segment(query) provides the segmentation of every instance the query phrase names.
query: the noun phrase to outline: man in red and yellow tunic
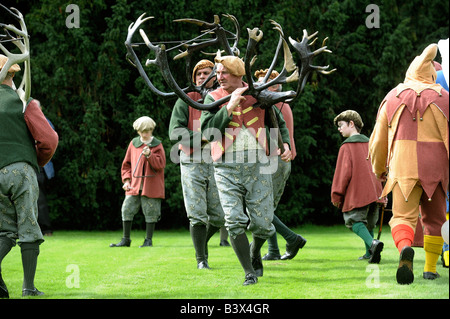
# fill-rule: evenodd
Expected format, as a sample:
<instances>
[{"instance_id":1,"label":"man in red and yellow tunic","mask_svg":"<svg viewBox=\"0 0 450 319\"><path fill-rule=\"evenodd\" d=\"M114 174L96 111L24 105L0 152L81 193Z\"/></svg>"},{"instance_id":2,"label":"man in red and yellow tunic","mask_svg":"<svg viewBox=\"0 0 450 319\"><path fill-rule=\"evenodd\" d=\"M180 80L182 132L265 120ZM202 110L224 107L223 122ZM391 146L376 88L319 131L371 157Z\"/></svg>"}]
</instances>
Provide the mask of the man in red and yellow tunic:
<instances>
[{"instance_id":1,"label":"man in red and yellow tunic","mask_svg":"<svg viewBox=\"0 0 450 319\"><path fill-rule=\"evenodd\" d=\"M272 179L274 203L274 213L272 222L277 232L267 240L268 244L268 253L262 257L263 260L286 260L293 259L301 248L306 244L307 240L293 231L282 222L275 213L284 191L287 182L290 175L292 162L296 156L296 150L294 138L294 122L292 109L288 103L280 102L274 105L280 110L289 132L291 152L291 161L285 161L281 160L281 154L272 155L279 157L277 161L278 165L277 170L272 175ZM277 239L277 233L281 235L286 241L286 252L281 256ZM261 70L255 72L255 77L262 83L269 69ZM282 88L281 83L268 87L268 91L281 92ZM269 76L269 80L272 80L279 76L279 73L274 69Z\"/></svg>"},{"instance_id":2,"label":"man in red and yellow tunic","mask_svg":"<svg viewBox=\"0 0 450 319\"><path fill-rule=\"evenodd\" d=\"M202 132L206 138L212 141L211 155L214 162L214 173L221 203L225 214L225 225L229 233L232 246L245 272L245 278L244 285L255 284L263 272L260 250L265 241L275 233L275 229L272 223L273 215L273 198L271 173L268 166L269 142L265 124L265 110L255 106L257 100L250 95L242 95L248 88L247 84L241 80L245 73L244 62L239 58L234 56L216 57L217 68L216 73L220 87L206 96L205 105L226 96L231 95L229 102L225 103L215 110L202 112L201 125ZM289 161L291 157L289 133L278 109L272 106L279 116L280 130L284 144L285 151L281 156L282 160ZM253 241L250 248L245 232L247 227L253 234Z\"/></svg>"},{"instance_id":3,"label":"man in red and yellow tunic","mask_svg":"<svg viewBox=\"0 0 450 319\"><path fill-rule=\"evenodd\" d=\"M179 98L175 103L172 113L169 126L169 133L171 140L178 140L181 136L181 140L177 144L181 150L179 158L180 165L181 179L185 209L190 222L189 227L195 251L198 269L209 269L207 244L209 240L224 224L224 214L220 201L214 177L214 170L210 156L210 144L202 136L200 129L200 121L201 111L190 106ZM192 80L198 86L205 84L206 89L213 90L214 78L205 83L213 71L214 63L205 59L198 61L193 70ZM194 91L187 94L195 101L202 99L202 95Z\"/></svg>"},{"instance_id":4,"label":"man in red and yellow tunic","mask_svg":"<svg viewBox=\"0 0 450 319\"><path fill-rule=\"evenodd\" d=\"M369 151L374 172L380 178L388 177L382 196L386 196L391 190L393 195L393 216L390 223L393 239L400 253L400 260L397 272L397 283L402 284L410 284L414 281L413 268L414 251L411 247L414 239L414 233L419 214L419 205L421 206L422 220L424 231L425 266L423 276L426 280L440 277L436 271L436 263L441 253L443 242L441 235L441 227L445 220L446 205L445 200L449 179L449 128L448 124L449 108L449 94L436 81L436 72L433 62L438 48L436 44L431 44L418 56L413 61L409 67L404 81L388 93L382 102L377 117L377 121L369 143Z\"/></svg>"}]
</instances>

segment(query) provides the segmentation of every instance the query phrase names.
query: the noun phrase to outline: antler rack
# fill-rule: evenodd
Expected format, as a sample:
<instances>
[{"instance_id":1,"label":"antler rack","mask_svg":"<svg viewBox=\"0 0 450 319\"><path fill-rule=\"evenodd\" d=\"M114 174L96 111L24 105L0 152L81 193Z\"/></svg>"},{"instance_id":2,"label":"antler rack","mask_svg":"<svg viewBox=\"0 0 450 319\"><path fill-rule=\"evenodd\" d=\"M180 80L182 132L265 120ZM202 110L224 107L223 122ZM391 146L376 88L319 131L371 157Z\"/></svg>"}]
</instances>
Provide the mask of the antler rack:
<instances>
[{"instance_id":1,"label":"antler rack","mask_svg":"<svg viewBox=\"0 0 450 319\"><path fill-rule=\"evenodd\" d=\"M191 63L193 53L214 45L221 47L226 55L240 55L237 46L240 37L239 24L235 17L228 14L224 15L227 19L231 20L236 29L234 33L226 30L221 26L219 17L215 15L212 23L194 19L179 19L174 21L194 24L206 29L203 34L215 35L212 39L196 42L201 36L185 41L173 48L167 48L165 43L154 45L140 25L155 17L145 17L145 12L135 22L130 24L125 45L127 49L127 60L136 67L150 89L156 94L165 98L177 96L189 105L200 110L211 110L230 100L230 96L225 97L210 104L205 104L191 99L186 92L196 91L204 95L206 91L204 86L209 80L204 81L203 85L197 86L193 83L191 76L192 72ZM299 56L295 63L282 29L278 22L270 20L279 34L279 40L273 60L265 78L262 83L253 80L251 68L256 57L252 57L256 46L263 36L263 32L257 28L247 29L249 36L246 53L244 59L247 82L249 86L246 94L251 95L256 98L260 107L266 108L281 101L291 103L298 98L304 87L311 71L317 71L324 74L328 74L336 70L326 71L329 66L316 66L312 65L313 58L323 52L331 53L325 45L327 38L322 42L322 47L314 51L309 50L316 40L317 31L310 36L304 29L302 41L296 41L289 37L289 41ZM131 40L138 28L145 45L156 55L154 60L147 59L145 66L156 65L160 71L171 92L163 92L156 88L150 80L134 49L138 45ZM174 61L186 57L186 76L190 85L182 89L175 80L170 69L167 52L181 46L185 47L184 51L174 57ZM269 86L298 81L297 91L275 92L267 90ZM284 64L283 69L275 79L269 80L270 75L283 48L284 55ZM228 43L230 39L234 40L233 46ZM209 78L215 77L214 69ZM313 39L311 43L307 42Z\"/></svg>"},{"instance_id":2,"label":"antler rack","mask_svg":"<svg viewBox=\"0 0 450 319\"><path fill-rule=\"evenodd\" d=\"M8 59L0 72L0 83L2 83L6 77L8 71L12 65L24 62L24 74L21 83L17 89L18 94L23 103L24 108L23 111L25 111L26 105L31 93L31 81L30 58L30 48L29 37L23 15L16 9L12 7L9 9L0 3L0 10L4 10L16 20L19 21L20 29L11 24L5 24L0 22L0 32L2 29L4 33L0 33L0 49ZM7 42L11 42L20 49L20 53L12 53L2 44Z\"/></svg>"}]
</instances>

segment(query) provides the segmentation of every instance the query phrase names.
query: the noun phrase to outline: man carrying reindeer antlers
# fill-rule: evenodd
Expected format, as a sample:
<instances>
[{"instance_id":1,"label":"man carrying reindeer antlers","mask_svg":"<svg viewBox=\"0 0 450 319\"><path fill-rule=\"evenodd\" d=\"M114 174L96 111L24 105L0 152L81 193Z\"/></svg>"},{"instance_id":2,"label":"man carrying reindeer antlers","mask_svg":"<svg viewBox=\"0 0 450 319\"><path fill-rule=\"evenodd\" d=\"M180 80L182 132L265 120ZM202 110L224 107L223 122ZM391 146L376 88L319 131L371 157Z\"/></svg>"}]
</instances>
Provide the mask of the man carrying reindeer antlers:
<instances>
[{"instance_id":1,"label":"man carrying reindeer antlers","mask_svg":"<svg viewBox=\"0 0 450 319\"><path fill-rule=\"evenodd\" d=\"M5 10L20 22L21 31L12 25L0 24L5 34L0 39L13 42L20 50L22 54L14 54L8 51L0 40L0 49L5 55L0 54L0 202L0 298L9 298L9 293L1 272L1 263L4 258L18 242L21 251L23 270L22 296L36 296L44 294L34 287L34 281L40 244L44 241L42 233L37 221L38 209L37 201L39 193L36 171L39 167L43 167L52 157L58 144L58 135L51 127L41 110L39 101L30 97L29 42L25 24L21 13L15 9L9 10L0 4L0 8ZM21 69L18 63L25 62L25 71L22 83L17 90L12 79Z\"/></svg>"},{"instance_id":2,"label":"man carrying reindeer antlers","mask_svg":"<svg viewBox=\"0 0 450 319\"><path fill-rule=\"evenodd\" d=\"M199 121L202 112L193 108L178 98L172 113L169 128L169 134L172 140L177 140L180 136L183 137L179 144L181 150L180 161L181 181L186 212L190 222L189 228L195 251L198 269L209 269L208 258L208 241L224 224L224 214L220 202L214 177L214 169L208 155L210 144L201 135ZM214 69L214 63L205 59L199 61L193 69L192 80L198 86L204 84L206 89L213 90L214 78L205 83ZM193 99L199 100L203 97L197 92L189 92ZM202 158L207 155L207 159Z\"/></svg>"},{"instance_id":3,"label":"man carrying reindeer antlers","mask_svg":"<svg viewBox=\"0 0 450 319\"><path fill-rule=\"evenodd\" d=\"M249 86L241 80L245 72L244 62L238 57L234 56L215 57L217 65L216 74L220 87L206 95L205 104L210 103L231 94L229 102L222 105L217 109L203 112L201 118L201 126L203 134L207 139L212 140L211 153L214 164L214 172L220 199L225 215L225 224L229 233L232 246L245 272L245 278L244 285L257 284L257 277L263 276L263 268L260 249L266 240L276 232L272 223L273 215L273 199L271 173L268 164L269 144L265 124L265 109L254 106L257 101L251 95L242 96ZM282 161L291 161L290 141L289 133L278 109L272 106L277 112L281 134L285 150L281 156ZM247 225L253 236L253 241L250 246L245 232ZM274 147L271 151L276 152L278 148Z\"/></svg>"},{"instance_id":4,"label":"man carrying reindeer antlers","mask_svg":"<svg viewBox=\"0 0 450 319\"><path fill-rule=\"evenodd\" d=\"M277 150L281 151L281 160L290 162L291 158L289 131L280 112L274 105L279 102L292 103L300 95L311 72L316 71L323 74L328 74L336 70L326 71L329 66L316 66L312 64L314 57L323 52L331 53L325 45L326 37L319 49L311 52L310 48L315 41L317 32L310 35L304 29L302 40L296 41L289 37L289 41L299 56L295 63L281 27L277 22L271 21L280 37L272 64L269 69L268 74L272 72L274 64L283 50L285 59L282 71L275 79L267 81L267 75L260 84L254 83L251 72L254 50L264 34L257 28L247 29L249 37L244 61L238 58L239 26L237 19L229 14L223 15L232 21L236 29L235 33L227 31L221 26L219 17L215 15L213 23L192 19L179 19L174 21L191 23L207 29L202 31L202 35L186 41L172 47L167 43L156 45L151 42L142 28L142 24L154 17L145 17L145 12L135 22L130 24L125 45L127 49L127 59L138 71L151 91L162 97L176 96L193 108L204 111L201 117L201 125L202 133L211 144L211 156L213 160L214 174L225 216L225 225L229 233L233 247L246 275L244 285L257 284L257 276L262 276L263 272L260 250L266 239L273 235L275 231L273 224L273 200L271 175L278 165L266 157L272 153L271 159L278 159ZM216 74L220 87L206 96L203 103L194 100L185 92L194 90L201 94L205 88L195 86L190 79L190 64L194 53L211 46L220 46L219 53L225 52L225 56L216 56ZM154 86L134 49L140 44L132 42L133 35L138 31L147 48L155 55L155 59L146 59L145 66L157 67L172 92L162 92ZM185 58L187 79L190 84L188 88L182 89L171 74L168 53L182 46L187 49L176 55L173 60ZM268 87L278 84L284 84L297 81L297 91L276 92L270 91ZM248 228L253 234L253 241L250 248L245 232L248 223ZM266 123L272 132L276 133L275 144L267 136ZM205 36L212 37L198 42L199 38ZM245 74L248 84L241 81ZM234 45L230 46L229 39L233 39Z\"/></svg>"}]
</instances>

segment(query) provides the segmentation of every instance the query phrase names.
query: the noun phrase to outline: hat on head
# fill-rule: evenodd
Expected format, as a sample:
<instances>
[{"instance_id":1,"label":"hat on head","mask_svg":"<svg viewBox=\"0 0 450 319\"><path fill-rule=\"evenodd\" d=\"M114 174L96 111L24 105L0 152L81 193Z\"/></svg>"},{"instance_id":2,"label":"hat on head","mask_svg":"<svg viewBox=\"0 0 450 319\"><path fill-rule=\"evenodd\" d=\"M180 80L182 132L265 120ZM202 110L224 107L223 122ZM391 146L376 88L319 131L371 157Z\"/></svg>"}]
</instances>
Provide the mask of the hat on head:
<instances>
[{"instance_id":1,"label":"hat on head","mask_svg":"<svg viewBox=\"0 0 450 319\"><path fill-rule=\"evenodd\" d=\"M263 70L261 69L262 70L257 70L254 75L258 79L262 77L265 77L268 71L268 69ZM269 78L271 80L277 77L280 74L275 70L273 70Z\"/></svg>"},{"instance_id":2,"label":"hat on head","mask_svg":"<svg viewBox=\"0 0 450 319\"><path fill-rule=\"evenodd\" d=\"M361 117L356 111L352 110L346 110L334 118L334 125L338 126L338 121L343 121L348 122L353 121L355 125L356 126L360 129L362 129L364 125L364 124Z\"/></svg>"},{"instance_id":3,"label":"hat on head","mask_svg":"<svg viewBox=\"0 0 450 319\"><path fill-rule=\"evenodd\" d=\"M409 81L413 81L420 82L427 84L435 84L436 80L436 70L433 61L437 54L438 45L433 43L427 46L423 51L420 56L416 56L412 63L410 65L407 71L405 78L405 82Z\"/></svg>"},{"instance_id":4,"label":"hat on head","mask_svg":"<svg viewBox=\"0 0 450 319\"><path fill-rule=\"evenodd\" d=\"M0 70L2 70L6 63L7 63L8 59L7 57L1 54L0 55ZM21 70L20 66L17 64L13 64L15 65L12 65L8 71L8 72L13 73L17 72Z\"/></svg>"},{"instance_id":5,"label":"hat on head","mask_svg":"<svg viewBox=\"0 0 450 319\"><path fill-rule=\"evenodd\" d=\"M214 63L206 59L202 59L204 60L200 60L195 66L193 70L192 77L192 78L195 83L195 77L197 70L207 68L214 68Z\"/></svg>"},{"instance_id":6,"label":"hat on head","mask_svg":"<svg viewBox=\"0 0 450 319\"><path fill-rule=\"evenodd\" d=\"M234 56L219 56L215 57L215 63L220 63L226 67L227 69L232 75L240 77L245 75L245 66L243 61L241 58Z\"/></svg>"}]
</instances>

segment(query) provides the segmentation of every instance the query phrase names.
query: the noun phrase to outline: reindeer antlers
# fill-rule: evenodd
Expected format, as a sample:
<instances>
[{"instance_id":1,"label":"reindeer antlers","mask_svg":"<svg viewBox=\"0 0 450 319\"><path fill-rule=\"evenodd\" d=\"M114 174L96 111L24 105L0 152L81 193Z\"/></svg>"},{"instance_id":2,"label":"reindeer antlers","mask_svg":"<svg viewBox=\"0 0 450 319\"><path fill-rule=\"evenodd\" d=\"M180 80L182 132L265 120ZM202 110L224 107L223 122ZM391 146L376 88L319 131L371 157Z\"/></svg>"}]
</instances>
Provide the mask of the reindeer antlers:
<instances>
[{"instance_id":1,"label":"reindeer antlers","mask_svg":"<svg viewBox=\"0 0 450 319\"><path fill-rule=\"evenodd\" d=\"M316 70L323 74L329 74L337 70L335 69L328 71L325 70L329 68L329 66L315 66L311 64L314 57L323 52L332 53L332 51L328 50L325 44L328 38L325 38L322 43L322 47L312 52L310 51L310 47L314 44L318 37L314 38L319 32L317 31L311 35L308 35L307 31L303 29L303 36L302 41L298 42L289 37L289 41L296 50L299 55L298 61L301 66L299 77L299 84L297 90L297 95L299 95L303 89L306 83L306 81L311 71ZM312 39L314 37L313 41L308 44L308 41Z\"/></svg>"},{"instance_id":2,"label":"reindeer antlers","mask_svg":"<svg viewBox=\"0 0 450 319\"><path fill-rule=\"evenodd\" d=\"M146 66L155 65L160 69L162 75L172 92L166 93L159 90L154 86L148 77L139 59L134 50L135 44L132 43L132 38L137 30L148 18L143 19L144 13L137 20L136 22L129 25L127 38L124 45L127 47L127 59L136 67L150 89L158 95L166 98L177 96L193 107L202 110L207 110L215 108L229 100L230 96L221 99L211 104L207 105L192 100L185 92L189 90L201 92L203 86L198 87L194 85L190 76L190 72L186 72L190 86L187 88L181 89L175 80L170 70L167 56L167 52L177 47L167 49L165 44L155 45L152 44L143 30L139 30L140 34L148 48L157 55L154 60L147 59ZM186 58L186 70L190 69L190 65L192 53L210 45L217 44L225 47L227 54L233 54L236 52L235 47L229 47L227 36L229 32L222 28L220 24L217 16L214 17L215 23L209 23L194 19L181 19L175 21L193 23L197 25L209 27L208 33L215 33L217 37L198 44L187 44L201 37L199 37L186 41L181 41L183 45L187 45L187 50L180 55L178 55L173 59ZM235 38L235 46L238 42Z\"/></svg>"},{"instance_id":3,"label":"reindeer antlers","mask_svg":"<svg viewBox=\"0 0 450 319\"><path fill-rule=\"evenodd\" d=\"M191 73L191 60L194 52L199 51L203 53L202 49L215 45L220 47L223 51L219 49L218 54L225 52L225 54L239 56L239 51L237 47L240 35L239 24L234 16L227 14L223 15L231 21L236 29L235 34L221 27L219 18L216 14L212 23L196 19L178 19L173 21L195 24L205 29L201 35L189 40L181 41L179 45L167 49L165 43L157 45L152 44L143 30L139 29L140 34L146 45L157 57L153 60L147 59L145 66L156 65L160 70L162 75L172 92L164 93L155 88L149 79L133 49L136 45L131 42L133 35L141 25L152 17L144 18L145 12L128 29L128 35L125 44L127 48L127 58L137 69L153 92L163 97L177 96L193 107L202 110L209 110L215 108L229 100L230 96L224 98L211 104L205 105L192 100L185 94L188 90L202 93L205 87L196 85L192 82ZM251 68L257 57L252 56L256 46L263 36L263 32L257 28L247 29L249 37L244 61L247 81L249 86L248 93L257 99L260 106L265 108L282 101L291 103L298 97L303 89L311 71L317 71L323 74L329 74L337 70L326 71L329 66L316 66L312 65L313 58L323 52L331 53L325 45L327 38L323 40L322 47L312 52L310 48L317 39L317 31L310 36L304 29L302 41L296 41L289 37L289 41L299 56L295 62L281 26L276 22L271 20L275 30L279 33L279 40L274 58L262 83L258 83L253 80ZM167 52L175 49L184 46L184 51L174 57L174 60L186 58L186 76L190 87L180 89L170 70L167 56ZM266 89L272 85L288 83L298 81L297 91L273 92ZM269 77L283 48L284 60L283 69L275 79L268 81ZM204 35L215 35L211 38L199 41ZM234 41L233 46L229 44L229 36ZM313 39L311 43L307 42Z\"/></svg>"},{"instance_id":4,"label":"reindeer antlers","mask_svg":"<svg viewBox=\"0 0 450 319\"><path fill-rule=\"evenodd\" d=\"M4 5L0 4L1 9L5 10L9 14L19 21L21 30L17 28L13 25L9 24L0 23L0 28L4 30L5 34L0 34L0 49L6 55L8 59L0 72L0 83L2 83L6 77L8 71L12 65L24 62L25 68L23 79L17 90L17 92L23 103L23 112L24 112L31 93L30 49L29 38L25 22L22 14L17 9L13 8L8 9ZM10 41L19 48L21 54L12 54L1 42L5 42ZM16 34L14 36L10 33Z\"/></svg>"}]
</instances>

